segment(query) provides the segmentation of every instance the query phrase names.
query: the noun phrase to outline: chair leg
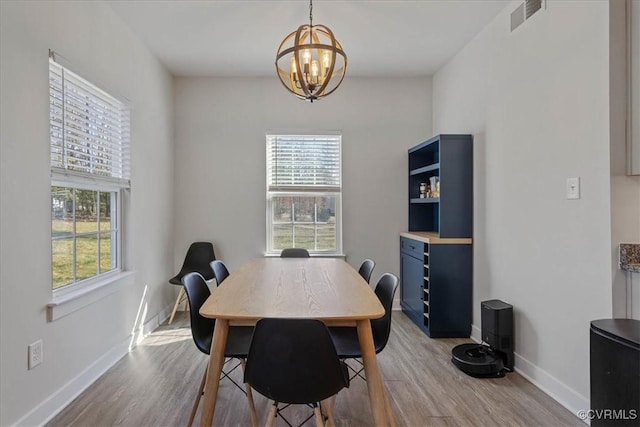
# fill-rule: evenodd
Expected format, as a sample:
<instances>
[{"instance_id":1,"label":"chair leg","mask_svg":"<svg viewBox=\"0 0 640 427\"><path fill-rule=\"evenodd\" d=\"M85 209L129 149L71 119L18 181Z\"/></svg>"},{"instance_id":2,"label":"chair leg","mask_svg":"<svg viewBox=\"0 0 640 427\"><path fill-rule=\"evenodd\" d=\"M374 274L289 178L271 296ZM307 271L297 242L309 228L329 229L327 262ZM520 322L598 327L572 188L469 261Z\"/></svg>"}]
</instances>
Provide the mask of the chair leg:
<instances>
[{"instance_id":1,"label":"chair leg","mask_svg":"<svg viewBox=\"0 0 640 427\"><path fill-rule=\"evenodd\" d=\"M202 377L201 384L200 384L196 398L194 402L188 423L188 427L191 427L196 414L206 381L208 367L208 363L205 369L204 374Z\"/></svg>"},{"instance_id":2,"label":"chair leg","mask_svg":"<svg viewBox=\"0 0 640 427\"><path fill-rule=\"evenodd\" d=\"M334 394L333 396L320 402L320 411L324 417L323 420L326 420L325 424L330 427L336 427L336 421L333 415L333 408L335 404L336 395Z\"/></svg>"},{"instance_id":3,"label":"chair leg","mask_svg":"<svg viewBox=\"0 0 640 427\"><path fill-rule=\"evenodd\" d=\"M322 415L319 405L314 405L314 413L317 427L325 427L325 426Z\"/></svg>"},{"instance_id":4,"label":"chair leg","mask_svg":"<svg viewBox=\"0 0 640 427\"><path fill-rule=\"evenodd\" d=\"M275 421L277 410L278 403L274 401L270 410L267 421L265 425L265 427L273 427Z\"/></svg>"},{"instance_id":5,"label":"chair leg","mask_svg":"<svg viewBox=\"0 0 640 427\"><path fill-rule=\"evenodd\" d=\"M175 316L178 307L182 299L185 294L185 289L181 286L175 303L169 320L168 324L171 324Z\"/></svg>"},{"instance_id":6,"label":"chair leg","mask_svg":"<svg viewBox=\"0 0 640 427\"><path fill-rule=\"evenodd\" d=\"M252 425L254 427L258 427L258 420L254 402L252 392L251 386L246 382L245 385L246 394L249 406ZM244 372L246 365L246 359L242 359L241 361L243 372Z\"/></svg>"},{"instance_id":7,"label":"chair leg","mask_svg":"<svg viewBox=\"0 0 640 427\"><path fill-rule=\"evenodd\" d=\"M335 427L335 420L333 414L333 409L335 405L336 395L332 396L332 397L321 402L321 411L326 417L326 424L331 427Z\"/></svg>"}]
</instances>

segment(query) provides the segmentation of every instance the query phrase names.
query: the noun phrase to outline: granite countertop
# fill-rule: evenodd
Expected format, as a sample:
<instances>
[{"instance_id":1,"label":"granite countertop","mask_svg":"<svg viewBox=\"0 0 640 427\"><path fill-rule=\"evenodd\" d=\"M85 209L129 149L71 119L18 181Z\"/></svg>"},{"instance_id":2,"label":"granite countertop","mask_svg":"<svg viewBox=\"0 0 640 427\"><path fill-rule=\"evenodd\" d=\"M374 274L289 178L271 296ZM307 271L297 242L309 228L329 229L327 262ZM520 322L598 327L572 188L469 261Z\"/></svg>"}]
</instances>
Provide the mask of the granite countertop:
<instances>
[{"instance_id":1,"label":"granite countertop","mask_svg":"<svg viewBox=\"0 0 640 427\"><path fill-rule=\"evenodd\" d=\"M640 244L622 243L620 246L620 253L619 257L620 261L620 268L625 271L634 272L640 273Z\"/></svg>"}]
</instances>

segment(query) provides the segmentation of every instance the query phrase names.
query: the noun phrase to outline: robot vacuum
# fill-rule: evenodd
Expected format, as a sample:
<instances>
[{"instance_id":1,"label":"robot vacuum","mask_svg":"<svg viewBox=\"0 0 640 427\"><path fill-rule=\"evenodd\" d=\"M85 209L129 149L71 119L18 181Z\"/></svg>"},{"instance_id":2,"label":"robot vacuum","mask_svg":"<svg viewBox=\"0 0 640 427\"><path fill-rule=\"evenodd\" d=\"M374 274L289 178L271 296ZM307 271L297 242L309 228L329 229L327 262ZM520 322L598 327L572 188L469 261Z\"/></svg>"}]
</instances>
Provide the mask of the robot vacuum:
<instances>
[{"instance_id":1,"label":"robot vacuum","mask_svg":"<svg viewBox=\"0 0 640 427\"><path fill-rule=\"evenodd\" d=\"M502 355L485 345L472 343L458 345L452 349L452 362L461 370L471 376L480 378L493 377L504 377L505 373L505 368Z\"/></svg>"},{"instance_id":2,"label":"robot vacuum","mask_svg":"<svg viewBox=\"0 0 640 427\"><path fill-rule=\"evenodd\" d=\"M482 341L487 344L468 343L459 345L452 349L452 361L456 367L471 376L481 378L504 377L506 372L513 371L514 365L513 332L513 307L509 304L499 300L489 300L481 303L481 327Z\"/></svg>"}]
</instances>

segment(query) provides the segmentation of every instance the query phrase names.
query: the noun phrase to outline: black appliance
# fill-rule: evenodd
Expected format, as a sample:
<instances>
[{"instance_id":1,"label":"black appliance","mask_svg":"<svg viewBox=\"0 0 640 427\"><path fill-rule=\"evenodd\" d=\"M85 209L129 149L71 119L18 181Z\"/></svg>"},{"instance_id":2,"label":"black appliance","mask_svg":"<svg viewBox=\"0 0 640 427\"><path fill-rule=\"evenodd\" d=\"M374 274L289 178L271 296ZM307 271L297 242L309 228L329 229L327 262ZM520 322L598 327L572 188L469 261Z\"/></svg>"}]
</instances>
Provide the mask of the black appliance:
<instances>
[{"instance_id":1,"label":"black appliance","mask_svg":"<svg viewBox=\"0 0 640 427\"><path fill-rule=\"evenodd\" d=\"M481 303L481 331L483 344L470 343L458 345L452 349L452 362L460 369L469 375L476 377L503 377L507 371L513 371L514 366L513 313L513 306L500 300L489 300Z\"/></svg>"},{"instance_id":2,"label":"black appliance","mask_svg":"<svg viewBox=\"0 0 640 427\"><path fill-rule=\"evenodd\" d=\"M589 415L591 427L604 426L640 426L640 320L628 319L603 319L592 321L590 331L590 381L591 411Z\"/></svg>"}]
</instances>

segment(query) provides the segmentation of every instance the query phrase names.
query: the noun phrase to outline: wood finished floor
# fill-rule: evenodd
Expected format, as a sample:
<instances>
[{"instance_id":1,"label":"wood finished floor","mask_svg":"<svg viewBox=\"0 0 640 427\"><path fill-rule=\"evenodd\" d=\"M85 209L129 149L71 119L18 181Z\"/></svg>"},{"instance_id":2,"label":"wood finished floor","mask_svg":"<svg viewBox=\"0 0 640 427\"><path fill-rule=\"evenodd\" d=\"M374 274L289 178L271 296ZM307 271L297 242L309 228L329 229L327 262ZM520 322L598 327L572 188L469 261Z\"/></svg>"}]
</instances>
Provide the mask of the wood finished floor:
<instances>
[{"instance_id":1,"label":"wood finished floor","mask_svg":"<svg viewBox=\"0 0 640 427\"><path fill-rule=\"evenodd\" d=\"M394 312L391 335L387 348L377 357L399 426L585 426L583 422L518 374L513 372L500 379L474 379L457 370L450 361L450 351L453 346L470 340L456 339L429 339L400 312ZM208 357L198 351L192 341L187 313L179 312L172 325L163 324L49 422L48 426L185 426ZM337 426L370 426L372 421L364 380L354 380L350 387L339 394L335 410ZM214 426L250 426L250 419L244 395L230 381L222 380L220 386L214 421ZM302 421L310 412L309 408L296 406L285 409L285 416L293 423ZM269 401L254 392L258 414L262 424L266 419ZM242 373L238 368L233 376L241 381ZM287 426L280 417L275 426ZM304 425L315 425L312 420Z\"/></svg>"}]
</instances>

